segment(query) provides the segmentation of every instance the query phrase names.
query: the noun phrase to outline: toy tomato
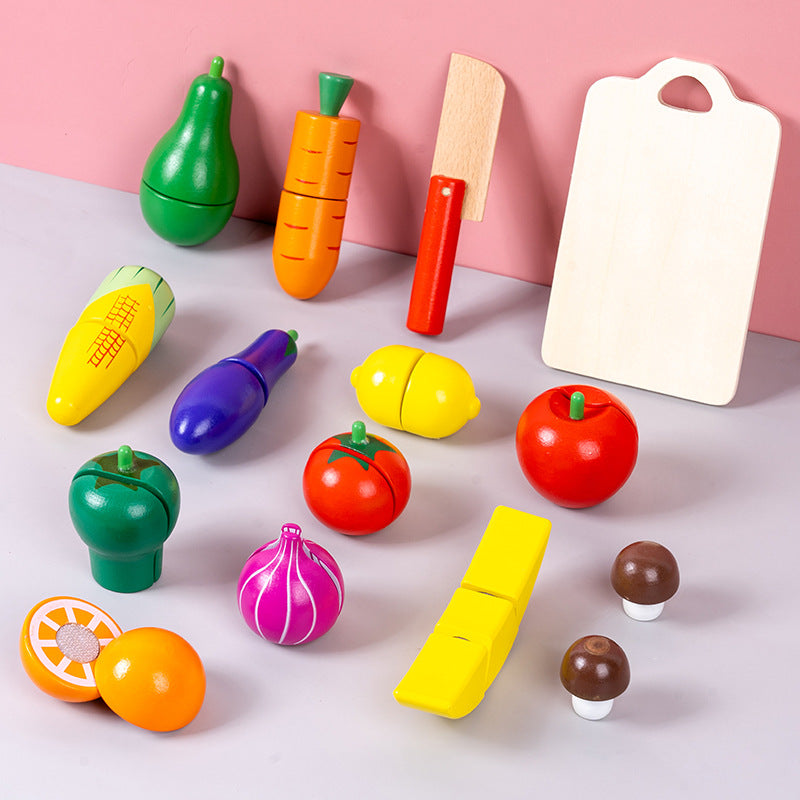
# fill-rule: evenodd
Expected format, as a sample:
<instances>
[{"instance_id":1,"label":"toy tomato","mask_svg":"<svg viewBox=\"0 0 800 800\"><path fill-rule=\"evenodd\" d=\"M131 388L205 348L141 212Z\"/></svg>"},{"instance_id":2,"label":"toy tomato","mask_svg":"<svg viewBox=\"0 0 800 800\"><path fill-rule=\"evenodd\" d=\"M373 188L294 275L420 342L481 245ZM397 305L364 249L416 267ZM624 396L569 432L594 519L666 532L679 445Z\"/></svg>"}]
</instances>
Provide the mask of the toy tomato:
<instances>
[{"instance_id":1,"label":"toy tomato","mask_svg":"<svg viewBox=\"0 0 800 800\"><path fill-rule=\"evenodd\" d=\"M303 476L303 492L310 511L325 525L342 533L354 535L365 535L384 528L397 518L406 506L410 495L411 481L409 467L404 457L391 443L380 437L366 433L364 422L356 421L352 427L352 431L329 438L315 448L308 459Z\"/></svg>"},{"instance_id":2,"label":"toy tomato","mask_svg":"<svg viewBox=\"0 0 800 800\"><path fill-rule=\"evenodd\" d=\"M615 396L595 387L577 385L554 388L539 395L524 410L516 429L516 451L521 468L527 479L539 493L556 504L571 508L589 507L603 502L619 490L632 472L638 454L638 433L635 421L629 409Z\"/></svg>"}]
</instances>

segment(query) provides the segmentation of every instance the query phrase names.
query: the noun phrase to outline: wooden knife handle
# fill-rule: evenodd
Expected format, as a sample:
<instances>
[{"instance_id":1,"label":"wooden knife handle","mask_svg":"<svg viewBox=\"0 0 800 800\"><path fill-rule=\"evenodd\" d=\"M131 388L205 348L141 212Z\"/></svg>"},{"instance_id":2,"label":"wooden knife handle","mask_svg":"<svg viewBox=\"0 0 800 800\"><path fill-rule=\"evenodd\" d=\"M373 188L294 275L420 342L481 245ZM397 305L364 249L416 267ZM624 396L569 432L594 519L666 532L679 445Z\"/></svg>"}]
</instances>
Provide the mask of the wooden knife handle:
<instances>
[{"instance_id":1,"label":"wooden knife handle","mask_svg":"<svg viewBox=\"0 0 800 800\"><path fill-rule=\"evenodd\" d=\"M406 325L410 330L427 335L437 335L442 332L461 222L461 213L466 185L464 180L434 174L430 181Z\"/></svg>"}]
</instances>

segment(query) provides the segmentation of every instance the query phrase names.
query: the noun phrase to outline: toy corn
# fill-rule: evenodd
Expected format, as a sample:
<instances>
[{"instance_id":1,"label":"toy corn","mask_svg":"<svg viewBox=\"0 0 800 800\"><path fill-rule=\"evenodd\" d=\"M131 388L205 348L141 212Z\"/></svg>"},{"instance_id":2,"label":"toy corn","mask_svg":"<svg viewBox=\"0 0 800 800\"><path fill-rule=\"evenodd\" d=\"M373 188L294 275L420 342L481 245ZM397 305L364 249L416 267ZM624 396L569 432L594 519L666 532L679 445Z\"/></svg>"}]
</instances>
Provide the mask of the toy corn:
<instances>
[{"instance_id":1,"label":"toy corn","mask_svg":"<svg viewBox=\"0 0 800 800\"><path fill-rule=\"evenodd\" d=\"M160 339L174 316L174 296L168 284L155 272L142 266L124 266L109 274L94 293L64 342L53 375L47 400L47 411L53 420L63 425L76 425L110 397L141 364Z\"/></svg>"}]
</instances>

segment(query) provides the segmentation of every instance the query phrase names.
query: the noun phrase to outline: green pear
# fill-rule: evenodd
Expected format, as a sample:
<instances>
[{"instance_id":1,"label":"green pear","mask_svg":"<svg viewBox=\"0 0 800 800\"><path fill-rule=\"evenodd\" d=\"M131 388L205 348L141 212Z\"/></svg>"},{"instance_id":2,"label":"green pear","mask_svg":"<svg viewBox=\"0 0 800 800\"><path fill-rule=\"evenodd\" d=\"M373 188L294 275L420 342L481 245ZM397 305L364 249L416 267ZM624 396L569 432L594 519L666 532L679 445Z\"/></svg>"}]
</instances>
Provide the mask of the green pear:
<instances>
[{"instance_id":1,"label":"green pear","mask_svg":"<svg viewBox=\"0 0 800 800\"><path fill-rule=\"evenodd\" d=\"M140 188L140 204L144 218L151 228L163 238L175 244L187 246L203 243L220 232L232 214L239 187L239 168L230 133L232 86L222 75L224 60L215 56L208 73L198 76L191 85L181 112L176 121L158 142L147 159Z\"/></svg>"}]
</instances>

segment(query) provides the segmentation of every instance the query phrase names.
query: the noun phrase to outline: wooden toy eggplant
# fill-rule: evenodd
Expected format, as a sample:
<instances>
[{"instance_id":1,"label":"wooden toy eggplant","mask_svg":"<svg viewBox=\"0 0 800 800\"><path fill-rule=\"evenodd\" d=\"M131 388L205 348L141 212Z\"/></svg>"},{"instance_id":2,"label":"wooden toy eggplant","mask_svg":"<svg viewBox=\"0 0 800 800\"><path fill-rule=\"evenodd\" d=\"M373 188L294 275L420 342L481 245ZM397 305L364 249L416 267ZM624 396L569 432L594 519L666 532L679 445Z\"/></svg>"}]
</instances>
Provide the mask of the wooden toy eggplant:
<instances>
[{"instance_id":1,"label":"wooden toy eggplant","mask_svg":"<svg viewBox=\"0 0 800 800\"><path fill-rule=\"evenodd\" d=\"M195 377L183 390L174 404L169 423L171 439L178 449L191 454L206 454L218 451L234 442L252 426L266 404L270 392L279 379L292 365L297 358L296 332L273 329L265 332L244 350L209 367Z\"/></svg>"},{"instance_id":2,"label":"wooden toy eggplant","mask_svg":"<svg viewBox=\"0 0 800 800\"><path fill-rule=\"evenodd\" d=\"M219 233L232 215L239 187L239 168L230 133L232 90L230 83L222 76L224 60L215 56L208 73L198 76L191 85L182 110L176 121L155 146L146 162L140 187L140 206L146 222L161 237L175 244L187 246L203 243Z\"/></svg>"},{"instance_id":3,"label":"wooden toy eggplant","mask_svg":"<svg viewBox=\"0 0 800 800\"><path fill-rule=\"evenodd\" d=\"M180 494L177 479L169 467L156 457L125 445L114 451L102 454L86 462L74 475L69 490L69 510L72 521L79 535L89 548L92 575L101 586L116 592L136 592L150 587L161 575L164 543L176 525L180 504Z\"/></svg>"},{"instance_id":4,"label":"wooden toy eggplant","mask_svg":"<svg viewBox=\"0 0 800 800\"><path fill-rule=\"evenodd\" d=\"M64 342L53 375L47 400L47 411L54 421L68 426L77 424L109 398L142 363L158 342L174 317L175 307L173 292L162 277L151 270L140 266L124 266L109 274L94 293Z\"/></svg>"}]
</instances>

